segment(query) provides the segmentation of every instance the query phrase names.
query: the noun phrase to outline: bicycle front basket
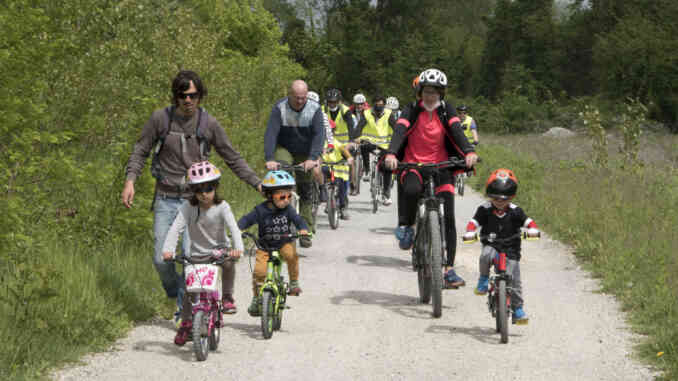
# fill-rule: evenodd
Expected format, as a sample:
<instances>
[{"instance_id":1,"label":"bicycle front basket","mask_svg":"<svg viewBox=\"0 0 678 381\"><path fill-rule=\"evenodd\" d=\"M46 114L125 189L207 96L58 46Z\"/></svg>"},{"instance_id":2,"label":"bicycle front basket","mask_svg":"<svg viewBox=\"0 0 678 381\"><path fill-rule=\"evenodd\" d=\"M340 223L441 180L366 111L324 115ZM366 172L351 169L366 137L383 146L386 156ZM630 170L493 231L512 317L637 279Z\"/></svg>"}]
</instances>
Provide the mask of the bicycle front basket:
<instances>
[{"instance_id":1,"label":"bicycle front basket","mask_svg":"<svg viewBox=\"0 0 678 381\"><path fill-rule=\"evenodd\" d=\"M208 264L186 264L184 268L185 278L186 292L192 293L220 291L221 287L221 267L216 265Z\"/></svg>"}]
</instances>

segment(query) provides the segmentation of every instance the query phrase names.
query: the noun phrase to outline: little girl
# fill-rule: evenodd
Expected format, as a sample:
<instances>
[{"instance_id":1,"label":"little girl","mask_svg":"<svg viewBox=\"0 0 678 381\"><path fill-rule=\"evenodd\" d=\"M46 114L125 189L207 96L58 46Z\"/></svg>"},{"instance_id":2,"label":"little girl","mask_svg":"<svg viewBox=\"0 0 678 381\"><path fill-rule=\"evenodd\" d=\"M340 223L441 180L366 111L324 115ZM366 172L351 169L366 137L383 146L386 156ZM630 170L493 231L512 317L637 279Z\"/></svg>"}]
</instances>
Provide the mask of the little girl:
<instances>
[{"instance_id":1,"label":"little girl","mask_svg":"<svg viewBox=\"0 0 678 381\"><path fill-rule=\"evenodd\" d=\"M304 220L290 204L295 181L293 177L285 171L279 170L268 172L262 182L262 188L268 200L258 205L248 214L242 217L238 222L238 226L242 231L253 225L258 225L258 234L260 239L268 235L282 235L290 233L290 224L294 224L298 230L300 235L308 235L308 226ZM290 281L290 295L298 296L302 291L299 284L299 264L295 246L292 238L281 238L265 242L266 246L278 248L281 255L287 264ZM260 301L258 295L261 286L266 278L268 255L267 251L257 250L255 267L253 274L253 298L248 313L252 316L260 316Z\"/></svg>"},{"instance_id":2,"label":"little girl","mask_svg":"<svg viewBox=\"0 0 678 381\"><path fill-rule=\"evenodd\" d=\"M187 176L188 183L194 195L188 202L181 207L167 235L163 248L163 259L168 260L174 258L178 239L180 232L187 227L190 240L190 256L195 260L204 258L206 262L211 258L214 249L218 247L233 247L227 254L236 259L240 257L243 251L243 244L240 230L237 225L235 218L228 203L220 198L216 193L221 175L219 169L207 161L195 163L189 168ZM237 310L233 298L233 290L235 275L235 267L233 261L224 261L222 279L222 302L224 313L234 314ZM191 317L191 300L187 296L183 301L183 306L181 315L182 322L174 341L176 345L184 345L188 338L192 326ZM233 240L232 246L226 231L227 227Z\"/></svg>"}]
</instances>

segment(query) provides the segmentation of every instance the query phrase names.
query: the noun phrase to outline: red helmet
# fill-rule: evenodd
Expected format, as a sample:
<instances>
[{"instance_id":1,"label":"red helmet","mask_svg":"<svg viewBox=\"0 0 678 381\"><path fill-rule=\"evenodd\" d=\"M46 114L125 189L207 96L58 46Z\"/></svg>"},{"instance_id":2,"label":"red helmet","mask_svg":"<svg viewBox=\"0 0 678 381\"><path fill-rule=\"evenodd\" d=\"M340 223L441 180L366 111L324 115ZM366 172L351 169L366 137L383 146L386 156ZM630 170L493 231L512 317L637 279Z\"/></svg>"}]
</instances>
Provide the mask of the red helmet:
<instances>
[{"instance_id":1,"label":"red helmet","mask_svg":"<svg viewBox=\"0 0 678 381\"><path fill-rule=\"evenodd\" d=\"M512 199L516 194L518 185L518 181L512 170L501 168L492 172L486 183L486 196L493 198L498 198L506 200Z\"/></svg>"}]
</instances>

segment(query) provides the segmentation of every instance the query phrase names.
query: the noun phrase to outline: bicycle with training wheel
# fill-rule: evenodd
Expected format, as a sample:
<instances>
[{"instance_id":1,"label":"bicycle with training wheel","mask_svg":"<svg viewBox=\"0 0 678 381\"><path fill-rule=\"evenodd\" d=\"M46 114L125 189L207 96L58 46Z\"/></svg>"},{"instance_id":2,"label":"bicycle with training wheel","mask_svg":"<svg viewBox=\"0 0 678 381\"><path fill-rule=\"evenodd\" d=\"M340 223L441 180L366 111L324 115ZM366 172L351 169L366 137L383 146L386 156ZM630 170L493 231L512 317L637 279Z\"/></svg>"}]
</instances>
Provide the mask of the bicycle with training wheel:
<instances>
[{"instance_id":1,"label":"bicycle with training wheel","mask_svg":"<svg viewBox=\"0 0 678 381\"><path fill-rule=\"evenodd\" d=\"M322 165L327 168L329 173L326 177L327 195L327 199L326 208L329 220L330 227L333 229L337 229L339 225L339 207L340 203L339 186L338 182L335 176L335 171L334 167L337 166L346 165L346 161L343 160L335 163L324 162Z\"/></svg>"},{"instance_id":2,"label":"bicycle with training wheel","mask_svg":"<svg viewBox=\"0 0 678 381\"><path fill-rule=\"evenodd\" d=\"M445 223L444 200L436 195L435 190L439 171L460 169L467 170L465 160L456 158L449 158L449 160L437 163L399 163L395 171L400 172L411 169L416 169L421 175L425 193L419 198L415 224L416 228L414 242L412 249L412 259L413 269L417 271L420 302L426 304L432 301L433 316L437 318L442 315L443 261L447 248Z\"/></svg>"},{"instance_id":3,"label":"bicycle with training wheel","mask_svg":"<svg viewBox=\"0 0 678 381\"><path fill-rule=\"evenodd\" d=\"M218 348L220 337L220 330L223 325L222 285L221 276L222 269L221 264L228 260L236 260L227 256L228 247L220 247L213 250L210 258L195 259L191 257L187 257L182 254L172 260L184 266L185 282L185 296L191 300L193 350L198 361L206 361L210 350L214 351Z\"/></svg>"},{"instance_id":4,"label":"bicycle with training wheel","mask_svg":"<svg viewBox=\"0 0 678 381\"><path fill-rule=\"evenodd\" d=\"M511 311L511 297L513 293L512 280L512 275L507 272L507 258L505 247L510 244L516 239L536 240L540 237L528 237L525 232L520 232L511 236L504 238L497 238L496 234L492 233L488 235L477 235L472 239L464 240L464 243L473 243L479 240L497 249L497 253L492 261L493 274L489 277L487 305L490 313L495 320L496 328L496 332L500 334L500 343L508 343L508 323L509 311Z\"/></svg>"},{"instance_id":5,"label":"bicycle with training wheel","mask_svg":"<svg viewBox=\"0 0 678 381\"><path fill-rule=\"evenodd\" d=\"M252 240L257 248L268 253L267 271L265 280L259 291L259 299L261 303L261 328L264 339L270 339L275 331L280 330L282 322L284 309L289 308L286 304L286 300L289 289L289 284L285 280L281 272L282 268L283 259L280 254L279 248L270 247L266 245L266 241L271 240L278 240L286 238L295 239L299 238L303 235L295 234L280 234L266 235L261 238L257 238L253 234L246 232L242 233L243 238L248 238Z\"/></svg>"}]
</instances>

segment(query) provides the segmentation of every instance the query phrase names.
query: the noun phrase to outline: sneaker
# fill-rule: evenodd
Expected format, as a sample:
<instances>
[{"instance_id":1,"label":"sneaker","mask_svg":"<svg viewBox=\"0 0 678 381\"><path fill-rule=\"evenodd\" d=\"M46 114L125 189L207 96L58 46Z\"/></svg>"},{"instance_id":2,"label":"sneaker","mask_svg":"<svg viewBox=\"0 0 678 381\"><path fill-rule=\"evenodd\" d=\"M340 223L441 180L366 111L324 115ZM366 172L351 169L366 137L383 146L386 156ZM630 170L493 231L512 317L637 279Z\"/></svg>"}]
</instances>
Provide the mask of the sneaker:
<instances>
[{"instance_id":1,"label":"sneaker","mask_svg":"<svg viewBox=\"0 0 678 381\"><path fill-rule=\"evenodd\" d=\"M365 174L363 177L362 181L364 182L368 182L370 181L370 177L369 174Z\"/></svg>"},{"instance_id":2,"label":"sneaker","mask_svg":"<svg viewBox=\"0 0 678 381\"><path fill-rule=\"evenodd\" d=\"M476 288L473 292L477 295L486 295L488 291L489 283L489 277L487 276L483 276L481 275L478 280L478 283Z\"/></svg>"},{"instance_id":3,"label":"sneaker","mask_svg":"<svg viewBox=\"0 0 678 381\"><path fill-rule=\"evenodd\" d=\"M192 327L192 323L191 321L187 321L182 323L174 339L174 343L178 346L182 346L189 340L189 336L191 332Z\"/></svg>"},{"instance_id":4,"label":"sneaker","mask_svg":"<svg viewBox=\"0 0 678 381\"><path fill-rule=\"evenodd\" d=\"M383 198L382 202L384 206L389 206L393 203L391 198L389 197L383 197Z\"/></svg>"},{"instance_id":5,"label":"sneaker","mask_svg":"<svg viewBox=\"0 0 678 381\"><path fill-rule=\"evenodd\" d=\"M310 237L306 236L303 236L299 238L299 240L300 246L303 248L310 248L312 245L312 241Z\"/></svg>"},{"instance_id":6,"label":"sneaker","mask_svg":"<svg viewBox=\"0 0 678 381\"><path fill-rule=\"evenodd\" d=\"M350 218L350 216L346 208L341 208L339 212L339 215L340 219L345 220L349 220Z\"/></svg>"},{"instance_id":7,"label":"sneaker","mask_svg":"<svg viewBox=\"0 0 678 381\"><path fill-rule=\"evenodd\" d=\"M408 250L412 247L414 238L414 231L412 227L408 226L400 226L395 229L395 235L399 242L399 247L403 250Z\"/></svg>"},{"instance_id":8,"label":"sneaker","mask_svg":"<svg viewBox=\"0 0 678 381\"><path fill-rule=\"evenodd\" d=\"M456 273L453 268L451 268L445 273L444 277L445 283L445 288L449 288L456 289L465 286L465 281L458 275Z\"/></svg>"},{"instance_id":9,"label":"sneaker","mask_svg":"<svg viewBox=\"0 0 678 381\"><path fill-rule=\"evenodd\" d=\"M223 313L228 314L234 314L237 312L237 308L231 295L224 295L224 297L222 300L222 305Z\"/></svg>"},{"instance_id":10,"label":"sneaker","mask_svg":"<svg viewBox=\"0 0 678 381\"><path fill-rule=\"evenodd\" d=\"M250 316L255 317L261 316L261 302L258 296L254 296L252 299L251 303L247 310Z\"/></svg>"},{"instance_id":11,"label":"sneaker","mask_svg":"<svg viewBox=\"0 0 678 381\"><path fill-rule=\"evenodd\" d=\"M300 296L299 295L302 291L297 280L290 281L290 285L289 283L290 288L288 292L288 295L296 296Z\"/></svg>"},{"instance_id":12,"label":"sneaker","mask_svg":"<svg viewBox=\"0 0 678 381\"><path fill-rule=\"evenodd\" d=\"M521 307L514 309L513 316L513 324L520 325L527 325L529 320L528 316L527 315L524 311L522 307Z\"/></svg>"}]
</instances>

